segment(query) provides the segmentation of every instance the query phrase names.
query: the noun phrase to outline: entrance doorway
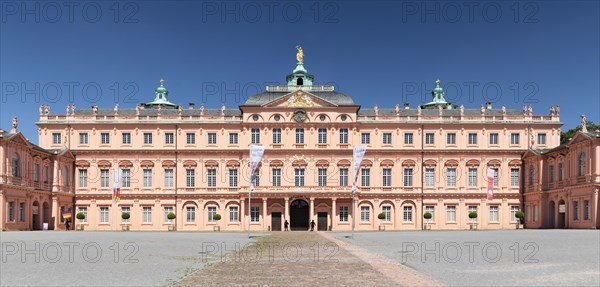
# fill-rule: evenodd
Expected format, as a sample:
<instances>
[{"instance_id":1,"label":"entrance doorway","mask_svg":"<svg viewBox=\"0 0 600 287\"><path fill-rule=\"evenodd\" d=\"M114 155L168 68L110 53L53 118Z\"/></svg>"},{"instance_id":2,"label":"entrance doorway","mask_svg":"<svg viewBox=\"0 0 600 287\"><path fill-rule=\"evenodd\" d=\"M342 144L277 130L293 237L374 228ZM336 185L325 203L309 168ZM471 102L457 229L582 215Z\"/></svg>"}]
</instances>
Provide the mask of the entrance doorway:
<instances>
[{"instance_id":1,"label":"entrance doorway","mask_svg":"<svg viewBox=\"0 0 600 287\"><path fill-rule=\"evenodd\" d=\"M318 216L317 229L319 231L327 231L327 212L318 212Z\"/></svg>"},{"instance_id":2,"label":"entrance doorway","mask_svg":"<svg viewBox=\"0 0 600 287\"><path fill-rule=\"evenodd\" d=\"M290 230L302 230L306 231L309 227L309 207L307 201L300 199L298 199L291 202L290 207Z\"/></svg>"},{"instance_id":3,"label":"entrance doorway","mask_svg":"<svg viewBox=\"0 0 600 287\"><path fill-rule=\"evenodd\" d=\"M554 201L550 201L549 206L549 228L556 228L555 221L556 223L556 216L555 205Z\"/></svg>"},{"instance_id":4,"label":"entrance doorway","mask_svg":"<svg viewBox=\"0 0 600 287\"><path fill-rule=\"evenodd\" d=\"M37 201L35 201L32 206L32 230L37 230L41 229L40 226L40 222L39 217L40 213L39 202Z\"/></svg>"},{"instance_id":5,"label":"entrance doorway","mask_svg":"<svg viewBox=\"0 0 600 287\"><path fill-rule=\"evenodd\" d=\"M558 204L559 204L559 210L557 222L557 228L562 229L564 229L566 226L565 222L566 214L566 206L564 201L562 200L560 200Z\"/></svg>"},{"instance_id":6,"label":"entrance doorway","mask_svg":"<svg viewBox=\"0 0 600 287\"><path fill-rule=\"evenodd\" d=\"M272 212L271 215L271 230L274 231L281 231L281 212Z\"/></svg>"}]
</instances>

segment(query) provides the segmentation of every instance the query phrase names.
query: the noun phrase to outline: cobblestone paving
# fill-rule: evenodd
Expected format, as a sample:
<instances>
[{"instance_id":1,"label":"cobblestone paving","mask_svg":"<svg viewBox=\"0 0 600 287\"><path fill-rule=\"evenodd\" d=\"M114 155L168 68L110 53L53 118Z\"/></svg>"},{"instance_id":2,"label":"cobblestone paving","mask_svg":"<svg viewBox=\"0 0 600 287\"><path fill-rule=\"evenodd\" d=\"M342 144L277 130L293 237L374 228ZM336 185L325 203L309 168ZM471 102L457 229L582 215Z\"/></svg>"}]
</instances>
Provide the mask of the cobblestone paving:
<instances>
[{"instance_id":1,"label":"cobblestone paving","mask_svg":"<svg viewBox=\"0 0 600 287\"><path fill-rule=\"evenodd\" d=\"M381 256L369 253L365 250L336 239L329 235L313 232L281 232L260 238L256 242L239 247L239 251L216 259L206 267L191 274L175 284L175 286L403 286L430 286L439 284L428 280L411 270ZM218 243L213 246L207 246L205 254L215 254L218 246L222 249L236 249L236 246L224 246ZM208 256L202 260L210 260Z\"/></svg>"}]
</instances>

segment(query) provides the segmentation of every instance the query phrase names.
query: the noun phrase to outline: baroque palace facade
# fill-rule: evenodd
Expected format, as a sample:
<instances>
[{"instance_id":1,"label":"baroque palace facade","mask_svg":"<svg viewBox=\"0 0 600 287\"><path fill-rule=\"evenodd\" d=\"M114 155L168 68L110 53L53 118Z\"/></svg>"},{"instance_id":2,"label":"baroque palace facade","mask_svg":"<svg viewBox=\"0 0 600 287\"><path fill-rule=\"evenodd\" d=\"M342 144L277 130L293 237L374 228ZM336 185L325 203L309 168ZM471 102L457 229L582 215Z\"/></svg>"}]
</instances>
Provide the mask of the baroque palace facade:
<instances>
[{"instance_id":1,"label":"baroque palace facade","mask_svg":"<svg viewBox=\"0 0 600 287\"><path fill-rule=\"evenodd\" d=\"M544 227L542 213L548 202L523 195L524 182L523 154L529 162L540 155L528 151L548 149L558 146L560 141L559 111L552 110L550 115L533 115L531 108L522 110L492 109L491 103L477 109L469 109L446 102L443 89L436 83L430 103L412 109L407 105L390 109L363 109L350 97L335 90L333 86L313 86L314 77L305 70L301 53L296 68L286 77L287 85L267 87L265 92L253 96L236 109L207 109L190 104L186 109L169 101L169 93L162 80L152 102L137 105L135 109L97 108L75 110L75 106L67 107L67 114L52 114L47 106L40 108L39 143L47 151L24 142L30 153L37 153L47 167L56 157L70 167L55 166L53 175L71 172L73 179L55 184L58 190L39 190L45 203L56 194L75 197L68 208L86 214L86 219L74 222L88 230L120 230L124 224L132 230L166 230L173 225L178 230L200 231L215 229L240 231L249 229L255 231L282 230L286 219L294 230L307 230L312 219L317 223L317 230L350 230L355 215L356 230L375 230L383 226L388 230L420 230L427 224L433 229L467 229L474 220L481 229L511 229L518 223L514 212L527 208L527 226ZM252 143L266 147L249 205L249 147ZM352 146L368 146L358 179L354 215L351 200L352 170ZM119 205L112 205L113 173L121 169ZM494 172L493 200L487 200L487 168ZM20 202L4 190L3 207L8 202ZM12 153L6 137L2 141L5 158ZM477 211L480 217L471 221L467 216L470 211ZM589 198L592 211L597 209L597 197ZM424 222L424 212L432 212L433 218ZM121 218L121 212L130 212L131 218L127 220ZM166 215L172 211L178 216L170 221ZM53 205L52 216L59 217L60 212ZM217 213L223 216L218 222L212 218ZM379 212L387 215L384 220L377 219ZM4 222L3 228L19 228ZM598 157L598 140L594 138L596 146L594 151ZM32 197L27 195L23 201L28 205ZM11 162L7 159L3 166L10 169ZM54 228L63 228L58 219ZM63 151L62 156L51 151Z\"/></svg>"}]
</instances>

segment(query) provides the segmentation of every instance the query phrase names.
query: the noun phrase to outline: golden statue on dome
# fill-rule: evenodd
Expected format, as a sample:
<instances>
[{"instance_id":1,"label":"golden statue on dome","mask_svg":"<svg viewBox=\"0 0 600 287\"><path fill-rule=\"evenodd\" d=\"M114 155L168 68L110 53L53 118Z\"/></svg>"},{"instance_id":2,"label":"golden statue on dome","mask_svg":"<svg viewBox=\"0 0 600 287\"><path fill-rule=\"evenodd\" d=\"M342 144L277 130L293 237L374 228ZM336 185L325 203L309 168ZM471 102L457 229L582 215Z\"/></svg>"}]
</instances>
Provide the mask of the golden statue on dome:
<instances>
[{"instance_id":1,"label":"golden statue on dome","mask_svg":"<svg viewBox=\"0 0 600 287\"><path fill-rule=\"evenodd\" d=\"M299 64L303 64L303 51L301 46L299 45L297 45L296 48L298 51L297 55L296 56L298 63Z\"/></svg>"}]
</instances>

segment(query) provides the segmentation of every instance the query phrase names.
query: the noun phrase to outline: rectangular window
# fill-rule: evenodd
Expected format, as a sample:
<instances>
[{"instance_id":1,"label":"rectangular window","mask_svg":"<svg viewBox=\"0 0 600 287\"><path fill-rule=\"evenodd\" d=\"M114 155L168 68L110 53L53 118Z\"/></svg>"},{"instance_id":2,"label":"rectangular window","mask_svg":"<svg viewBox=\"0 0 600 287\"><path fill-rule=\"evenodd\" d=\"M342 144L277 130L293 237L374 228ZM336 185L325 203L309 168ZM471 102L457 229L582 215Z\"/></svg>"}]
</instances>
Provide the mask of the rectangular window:
<instances>
[{"instance_id":1,"label":"rectangular window","mask_svg":"<svg viewBox=\"0 0 600 287\"><path fill-rule=\"evenodd\" d=\"M425 213L429 213L431 214L431 218L426 220L428 222L433 222L435 217L435 207L430 205L429 206L425 206Z\"/></svg>"},{"instance_id":2,"label":"rectangular window","mask_svg":"<svg viewBox=\"0 0 600 287\"><path fill-rule=\"evenodd\" d=\"M520 143L520 134L516 133L511 133L511 145L519 145Z\"/></svg>"},{"instance_id":3,"label":"rectangular window","mask_svg":"<svg viewBox=\"0 0 600 287\"><path fill-rule=\"evenodd\" d=\"M260 129L258 128L252 128L251 131L251 143L254 144L259 144L260 142Z\"/></svg>"},{"instance_id":4,"label":"rectangular window","mask_svg":"<svg viewBox=\"0 0 600 287\"><path fill-rule=\"evenodd\" d=\"M490 206L489 213L490 213L489 218L490 222L498 222L499 217L498 210L498 206Z\"/></svg>"},{"instance_id":5,"label":"rectangular window","mask_svg":"<svg viewBox=\"0 0 600 287\"><path fill-rule=\"evenodd\" d=\"M110 134L108 133L101 133L101 144L105 145L110 144Z\"/></svg>"},{"instance_id":6,"label":"rectangular window","mask_svg":"<svg viewBox=\"0 0 600 287\"><path fill-rule=\"evenodd\" d=\"M238 170L236 169L229 169L229 186L232 187L237 187L238 183Z\"/></svg>"},{"instance_id":7,"label":"rectangular window","mask_svg":"<svg viewBox=\"0 0 600 287\"><path fill-rule=\"evenodd\" d=\"M348 186L348 169L346 168L340 168L339 172L340 176L340 180L339 185L342 186Z\"/></svg>"},{"instance_id":8,"label":"rectangular window","mask_svg":"<svg viewBox=\"0 0 600 287\"><path fill-rule=\"evenodd\" d=\"M304 186L304 169L295 169L295 186Z\"/></svg>"},{"instance_id":9,"label":"rectangular window","mask_svg":"<svg viewBox=\"0 0 600 287\"><path fill-rule=\"evenodd\" d=\"M579 202L577 201L573 201L573 220L579 220Z\"/></svg>"},{"instance_id":10,"label":"rectangular window","mask_svg":"<svg viewBox=\"0 0 600 287\"><path fill-rule=\"evenodd\" d=\"M434 143L434 133L426 133L426 141L425 143L429 145L433 145Z\"/></svg>"},{"instance_id":11,"label":"rectangular window","mask_svg":"<svg viewBox=\"0 0 600 287\"><path fill-rule=\"evenodd\" d=\"M186 208L186 223L195 223L195 217L196 211L194 206L189 206L187 207Z\"/></svg>"},{"instance_id":12,"label":"rectangular window","mask_svg":"<svg viewBox=\"0 0 600 287\"><path fill-rule=\"evenodd\" d=\"M152 170L150 169L143 169L143 187L152 187Z\"/></svg>"},{"instance_id":13,"label":"rectangular window","mask_svg":"<svg viewBox=\"0 0 600 287\"><path fill-rule=\"evenodd\" d=\"M407 187L412 187L413 185L412 181L413 177L413 172L412 168L405 168L404 171L404 186Z\"/></svg>"},{"instance_id":14,"label":"rectangular window","mask_svg":"<svg viewBox=\"0 0 600 287\"><path fill-rule=\"evenodd\" d=\"M413 143L413 133L405 133L404 136L404 144L407 145L412 145Z\"/></svg>"},{"instance_id":15,"label":"rectangular window","mask_svg":"<svg viewBox=\"0 0 600 287\"><path fill-rule=\"evenodd\" d=\"M471 145L476 145L477 143L477 134L475 133L469 133L468 136L468 144Z\"/></svg>"},{"instance_id":16,"label":"rectangular window","mask_svg":"<svg viewBox=\"0 0 600 287\"><path fill-rule=\"evenodd\" d=\"M304 144L304 129L302 128L296 128L296 144Z\"/></svg>"},{"instance_id":17,"label":"rectangular window","mask_svg":"<svg viewBox=\"0 0 600 287\"><path fill-rule=\"evenodd\" d=\"M129 188L131 185L131 176L130 169L122 169L122 181L121 186L124 188Z\"/></svg>"},{"instance_id":18,"label":"rectangular window","mask_svg":"<svg viewBox=\"0 0 600 287\"><path fill-rule=\"evenodd\" d=\"M152 221L152 207L143 207L143 223L151 223Z\"/></svg>"},{"instance_id":19,"label":"rectangular window","mask_svg":"<svg viewBox=\"0 0 600 287\"><path fill-rule=\"evenodd\" d=\"M339 136L340 136L339 140L340 144L348 144L348 129L346 128L340 128L339 131Z\"/></svg>"},{"instance_id":20,"label":"rectangular window","mask_svg":"<svg viewBox=\"0 0 600 287\"><path fill-rule=\"evenodd\" d=\"M152 133L144 133L143 136L143 140L144 144L152 144Z\"/></svg>"},{"instance_id":21,"label":"rectangular window","mask_svg":"<svg viewBox=\"0 0 600 287\"><path fill-rule=\"evenodd\" d=\"M447 222L455 222L456 220L456 206L448 206L446 207L447 215Z\"/></svg>"},{"instance_id":22,"label":"rectangular window","mask_svg":"<svg viewBox=\"0 0 600 287\"><path fill-rule=\"evenodd\" d=\"M382 171L382 182L384 187L391 187L392 185L392 169L390 168L384 168Z\"/></svg>"},{"instance_id":23,"label":"rectangular window","mask_svg":"<svg viewBox=\"0 0 600 287\"><path fill-rule=\"evenodd\" d=\"M174 144L174 133L165 133L165 144L170 145L170 144Z\"/></svg>"},{"instance_id":24,"label":"rectangular window","mask_svg":"<svg viewBox=\"0 0 600 287\"><path fill-rule=\"evenodd\" d=\"M389 145L392 144L392 134L390 133L383 133L383 144Z\"/></svg>"},{"instance_id":25,"label":"rectangular window","mask_svg":"<svg viewBox=\"0 0 600 287\"><path fill-rule=\"evenodd\" d=\"M216 222L215 218L214 220L214 216L217 212L216 211L216 207L212 206L210 207L208 207L208 215L207 213L208 218L208 222Z\"/></svg>"},{"instance_id":26,"label":"rectangular window","mask_svg":"<svg viewBox=\"0 0 600 287\"><path fill-rule=\"evenodd\" d=\"M87 169L79 169L79 187L83 188L87 187Z\"/></svg>"},{"instance_id":27,"label":"rectangular window","mask_svg":"<svg viewBox=\"0 0 600 287\"><path fill-rule=\"evenodd\" d=\"M362 168L364 169L361 169L361 186L365 187L369 187L370 185L370 169L366 168Z\"/></svg>"},{"instance_id":28,"label":"rectangular window","mask_svg":"<svg viewBox=\"0 0 600 287\"><path fill-rule=\"evenodd\" d=\"M468 171L468 186L471 187L476 187L477 185L477 168L469 168Z\"/></svg>"},{"instance_id":29,"label":"rectangular window","mask_svg":"<svg viewBox=\"0 0 600 287\"><path fill-rule=\"evenodd\" d=\"M272 181L273 186L281 186L281 169L277 168L273 168L272 171L272 177L273 183Z\"/></svg>"},{"instance_id":30,"label":"rectangular window","mask_svg":"<svg viewBox=\"0 0 600 287\"><path fill-rule=\"evenodd\" d=\"M230 206L229 209L229 213L230 217L229 221L232 222L238 222L239 220L239 214L238 207L236 206Z\"/></svg>"},{"instance_id":31,"label":"rectangular window","mask_svg":"<svg viewBox=\"0 0 600 287\"><path fill-rule=\"evenodd\" d=\"M131 134L129 133L122 133L122 144L126 145L131 144Z\"/></svg>"},{"instance_id":32,"label":"rectangular window","mask_svg":"<svg viewBox=\"0 0 600 287\"><path fill-rule=\"evenodd\" d=\"M456 168L448 168L447 171L447 185L450 187L455 187L456 185Z\"/></svg>"},{"instance_id":33,"label":"rectangular window","mask_svg":"<svg viewBox=\"0 0 600 287\"><path fill-rule=\"evenodd\" d=\"M496 187L498 186L499 182L499 169L497 168L492 168L493 174L494 175L493 178L493 186Z\"/></svg>"},{"instance_id":34,"label":"rectangular window","mask_svg":"<svg viewBox=\"0 0 600 287\"><path fill-rule=\"evenodd\" d=\"M388 222L392 221L391 220L391 206L383 206L382 209L382 213L386 214L385 215L385 219L384 217L383 221Z\"/></svg>"},{"instance_id":35,"label":"rectangular window","mask_svg":"<svg viewBox=\"0 0 600 287\"><path fill-rule=\"evenodd\" d=\"M215 169L212 168L207 170L207 186L210 187L216 187L216 169Z\"/></svg>"},{"instance_id":36,"label":"rectangular window","mask_svg":"<svg viewBox=\"0 0 600 287\"><path fill-rule=\"evenodd\" d=\"M549 168L548 174L549 182L552 183L554 182L554 165L550 165Z\"/></svg>"},{"instance_id":37,"label":"rectangular window","mask_svg":"<svg viewBox=\"0 0 600 287\"><path fill-rule=\"evenodd\" d=\"M528 205L526 207L525 214L527 223L528 222L532 221L531 220L531 207L532 206Z\"/></svg>"},{"instance_id":38,"label":"rectangular window","mask_svg":"<svg viewBox=\"0 0 600 287\"><path fill-rule=\"evenodd\" d=\"M14 220L14 201L13 203L12 201L8 203L8 220L9 222L13 222Z\"/></svg>"},{"instance_id":39,"label":"rectangular window","mask_svg":"<svg viewBox=\"0 0 600 287\"><path fill-rule=\"evenodd\" d=\"M498 133L490 133L490 139L489 144L492 145L498 145Z\"/></svg>"},{"instance_id":40,"label":"rectangular window","mask_svg":"<svg viewBox=\"0 0 600 287\"><path fill-rule=\"evenodd\" d=\"M534 222L537 222L538 220L538 206L536 205L534 205Z\"/></svg>"},{"instance_id":41,"label":"rectangular window","mask_svg":"<svg viewBox=\"0 0 600 287\"><path fill-rule=\"evenodd\" d=\"M434 168L426 168L425 171L425 185L428 187L433 187L434 185L435 172Z\"/></svg>"},{"instance_id":42,"label":"rectangular window","mask_svg":"<svg viewBox=\"0 0 600 287\"><path fill-rule=\"evenodd\" d=\"M447 136L447 145L455 145L456 143L456 133L448 133Z\"/></svg>"},{"instance_id":43,"label":"rectangular window","mask_svg":"<svg viewBox=\"0 0 600 287\"><path fill-rule=\"evenodd\" d=\"M468 211L467 216L468 218L468 214L472 212L476 212L477 214L477 206L468 206ZM478 220L475 218L469 218L469 222L472 223L476 222Z\"/></svg>"},{"instance_id":44,"label":"rectangular window","mask_svg":"<svg viewBox=\"0 0 600 287\"><path fill-rule=\"evenodd\" d=\"M327 129L325 128L319 128L318 131L318 143L321 144L326 144L327 142Z\"/></svg>"},{"instance_id":45,"label":"rectangular window","mask_svg":"<svg viewBox=\"0 0 600 287\"><path fill-rule=\"evenodd\" d=\"M361 144L366 145L370 144L370 133L362 133L361 136Z\"/></svg>"},{"instance_id":46,"label":"rectangular window","mask_svg":"<svg viewBox=\"0 0 600 287\"><path fill-rule=\"evenodd\" d=\"M281 144L281 129L279 128L274 128L273 131L273 144Z\"/></svg>"},{"instance_id":47,"label":"rectangular window","mask_svg":"<svg viewBox=\"0 0 600 287\"><path fill-rule=\"evenodd\" d=\"M510 209L511 215L510 219L511 217L511 222L517 222L518 220L518 218L516 216L516 212L520 211L519 210L519 206L511 206Z\"/></svg>"},{"instance_id":48,"label":"rectangular window","mask_svg":"<svg viewBox=\"0 0 600 287\"><path fill-rule=\"evenodd\" d=\"M546 143L546 133L539 133L538 136L538 144L541 145L545 145Z\"/></svg>"},{"instance_id":49,"label":"rectangular window","mask_svg":"<svg viewBox=\"0 0 600 287\"><path fill-rule=\"evenodd\" d=\"M403 211L403 218L404 222L412 222L412 206L404 206Z\"/></svg>"},{"instance_id":50,"label":"rectangular window","mask_svg":"<svg viewBox=\"0 0 600 287\"><path fill-rule=\"evenodd\" d=\"M129 213L131 216L130 207L121 207L121 214L125 213ZM123 219L120 215L122 223L130 223L130 218L126 219Z\"/></svg>"},{"instance_id":51,"label":"rectangular window","mask_svg":"<svg viewBox=\"0 0 600 287\"><path fill-rule=\"evenodd\" d=\"M109 187L109 170L107 169L101 169L100 179L101 187L105 188L108 187Z\"/></svg>"},{"instance_id":52,"label":"rectangular window","mask_svg":"<svg viewBox=\"0 0 600 287\"><path fill-rule=\"evenodd\" d=\"M519 186L520 176L520 170L517 168L512 168L511 171L511 186L513 187L517 187Z\"/></svg>"},{"instance_id":53,"label":"rectangular window","mask_svg":"<svg viewBox=\"0 0 600 287\"><path fill-rule=\"evenodd\" d=\"M87 207L79 207L78 209L78 213L82 213L84 214L84 218L83 219L79 219L79 223L87 223Z\"/></svg>"},{"instance_id":54,"label":"rectangular window","mask_svg":"<svg viewBox=\"0 0 600 287\"><path fill-rule=\"evenodd\" d=\"M208 143L209 145L213 145L217 144L217 134L215 133L208 133Z\"/></svg>"},{"instance_id":55,"label":"rectangular window","mask_svg":"<svg viewBox=\"0 0 600 287\"><path fill-rule=\"evenodd\" d=\"M174 180L173 182L174 173L173 169L165 169L165 188L170 188L174 187Z\"/></svg>"},{"instance_id":56,"label":"rectangular window","mask_svg":"<svg viewBox=\"0 0 600 287\"><path fill-rule=\"evenodd\" d=\"M58 145L61 144L61 134L59 133L54 133L52 134L53 138L53 143L54 145Z\"/></svg>"},{"instance_id":57,"label":"rectangular window","mask_svg":"<svg viewBox=\"0 0 600 287\"><path fill-rule=\"evenodd\" d=\"M327 169L323 168L319 168L318 171L318 186L327 186Z\"/></svg>"},{"instance_id":58,"label":"rectangular window","mask_svg":"<svg viewBox=\"0 0 600 287\"><path fill-rule=\"evenodd\" d=\"M170 219L168 219L168 214L172 213L173 211L173 207L164 207L164 223L170 223L174 222Z\"/></svg>"},{"instance_id":59,"label":"rectangular window","mask_svg":"<svg viewBox=\"0 0 600 287\"><path fill-rule=\"evenodd\" d=\"M25 220L25 204L24 202L20 202L19 205L19 220L20 222L24 222Z\"/></svg>"},{"instance_id":60,"label":"rectangular window","mask_svg":"<svg viewBox=\"0 0 600 287\"><path fill-rule=\"evenodd\" d=\"M584 200L583 209L583 219L585 220L589 220L590 218L590 201L588 200Z\"/></svg>"},{"instance_id":61,"label":"rectangular window","mask_svg":"<svg viewBox=\"0 0 600 287\"><path fill-rule=\"evenodd\" d=\"M255 206L251 207L251 222L259 222L259 207L253 207Z\"/></svg>"},{"instance_id":62,"label":"rectangular window","mask_svg":"<svg viewBox=\"0 0 600 287\"><path fill-rule=\"evenodd\" d=\"M100 223L109 223L109 208L107 207L100 207Z\"/></svg>"},{"instance_id":63,"label":"rectangular window","mask_svg":"<svg viewBox=\"0 0 600 287\"><path fill-rule=\"evenodd\" d=\"M34 164L34 173L33 177L34 175L34 180L35 182L39 182L40 177L39 176L39 171L40 165L38 164Z\"/></svg>"},{"instance_id":64,"label":"rectangular window","mask_svg":"<svg viewBox=\"0 0 600 287\"><path fill-rule=\"evenodd\" d=\"M558 177L558 181L563 181L564 175L564 167L563 163L559 163Z\"/></svg>"},{"instance_id":65,"label":"rectangular window","mask_svg":"<svg viewBox=\"0 0 600 287\"><path fill-rule=\"evenodd\" d=\"M238 143L238 134L236 133L230 133L229 135L230 141L230 145L237 145ZM259 134L258 137L258 142L260 141L259 138ZM254 140L254 136L253 134L253 138ZM254 141L251 143L255 143Z\"/></svg>"},{"instance_id":66,"label":"rectangular window","mask_svg":"<svg viewBox=\"0 0 600 287\"><path fill-rule=\"evenodd\" d=\"M370 221L370 207L368 206L361 206L361 221L366 222Z\"/></svg>"},{"instance_id":67,"label":"rectangular window","mask_svg":"<svg viewBox=\"0 0 600 287\"><path fill-rule=\"evenodd\" d=\"M186 187L195 187L195 170L193 169L186 169Z\"/></svg>"},{"instance_id":68,"label":"rectangular window","mask_svg":"<svg viewBox=\"0 0 600 287\"><path fill-rule=\"evenodd\" d=\"M186 144L195 144L195 133L186 133Z\"/></svg>"},{"instance_id":69,"label":"rectangular window","mask_svg":"<svg viewBox=\"0 0 600 287\"><path fill-rule=\"evenodd\" d=\"M340 206L339 209L339 218L340 222L348 222L348 206Z\"/></svg>"},{"instance_id":70,"label":"rectangular window","mask_svg":"<svg viewBox=\"0 0 600 287\"><path fill-rule=\"evenodd\" d=\"M80 144L84 144L87 145L88 143L88 133L79 133L79 142Z\"/></svg>"},{"instance_id":71,"label":"rectangular window","mask_svg":"<svg viewBox=\"0 0 600 287\"><path fill-rule=\"evenodd\" d=\"M49 168L48 166L44 166L43 169L43 179L44 183L48 183L49 179Z\"/></svg>"}]
</instances>

